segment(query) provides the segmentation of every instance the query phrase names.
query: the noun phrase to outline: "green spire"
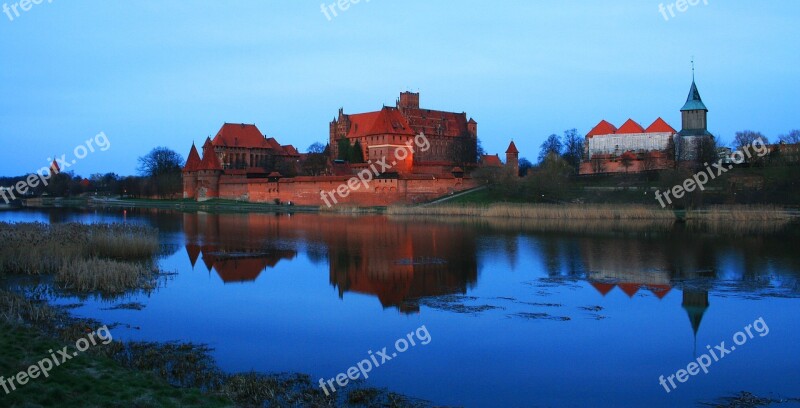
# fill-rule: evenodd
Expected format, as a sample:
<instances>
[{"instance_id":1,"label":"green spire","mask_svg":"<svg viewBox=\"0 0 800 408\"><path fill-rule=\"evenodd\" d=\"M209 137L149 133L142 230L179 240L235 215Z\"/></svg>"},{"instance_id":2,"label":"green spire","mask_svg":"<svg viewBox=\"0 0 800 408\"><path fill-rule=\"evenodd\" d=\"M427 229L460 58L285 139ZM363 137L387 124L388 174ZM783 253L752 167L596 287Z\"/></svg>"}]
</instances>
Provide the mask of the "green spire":
<instances>
[{"instance_id":1,"label":"green spire","mask_svg":"<svg viewBox=\"0 0 800 408\"><path fill-rule=\"evenodd\" d=\"M687 100L681 111L703 110L708 111L701 98L695 82L693 80Z\"/></svg>"}]
</instances>

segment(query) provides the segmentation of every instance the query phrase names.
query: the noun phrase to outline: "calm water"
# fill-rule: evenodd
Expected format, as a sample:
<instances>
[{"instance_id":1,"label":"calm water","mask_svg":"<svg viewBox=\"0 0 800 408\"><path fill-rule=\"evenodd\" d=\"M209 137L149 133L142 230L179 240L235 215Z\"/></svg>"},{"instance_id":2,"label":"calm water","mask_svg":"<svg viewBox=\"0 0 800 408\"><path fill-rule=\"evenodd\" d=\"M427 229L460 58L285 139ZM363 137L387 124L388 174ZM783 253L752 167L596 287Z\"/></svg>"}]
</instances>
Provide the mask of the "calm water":
<instances>
[{"instance_id":1,"label":"calm water","mask_svg":"<svg viewBox=\"0 0 800 408\"><path fill-rule=\"evenodd\" d=\"M83 302L73 313L107 323L123 323L112 332L116 339L205 342L215 348L214 356L225 371L303 372L328 379L368 357L368 350L379 350L424 324L433 340L427 345L417 345L370 373L369 384L442 404L475 407L691 406L741 391L776 397L800 397L800 328L797 315L800 305L798 225L719 226L707 227L648 224L479 222L347 216L183 213L151 210L57 211L46 212L0 212L1 221L82 222L135 222L158 226L164 246L163 269L174 272L157 291L116 301L64 298L63 303ZM709 368L709 374L699 373L668 394L657 380L674 373L723 340L729 349L734 334L762 316L770 332L762 337L758 334ZM147 305L142 311L106 310L115 304L136 301Z\"/></svg>"}]
</instances>

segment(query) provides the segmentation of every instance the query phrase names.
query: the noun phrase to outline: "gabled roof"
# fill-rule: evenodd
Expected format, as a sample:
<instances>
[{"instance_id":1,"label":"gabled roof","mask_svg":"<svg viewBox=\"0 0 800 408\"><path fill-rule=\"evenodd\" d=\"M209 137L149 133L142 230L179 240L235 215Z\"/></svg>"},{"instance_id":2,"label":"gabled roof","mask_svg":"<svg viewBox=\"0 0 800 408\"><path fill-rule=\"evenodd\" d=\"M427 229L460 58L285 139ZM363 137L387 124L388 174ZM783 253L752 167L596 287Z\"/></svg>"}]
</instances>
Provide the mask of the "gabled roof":
<instances>
[{"instance_id":1,"label":"gabled roof","mask_svg":"<svg viewBox=\"0 0 800 408\"><path fill-rule=\"evenodd\" d=\"M616 134L629 134L646 133L643 127L636 122L631 119L629 119L617 130Z\"/></svg>"},{"instance_id":2,"label":"gabled roof","mask_svg":"<svg viewBox=\"0 0 800 408\"><path fill-rule=\"evenodd\" d=\"M201 164L201 160L197 150L195 144L193 143L183 171L197 171Z\"/></svg>"},{"instance_id":3,"label":"gabled roof","mask_svg":"<svg viewBox=\"0 0 800 408\"><path fill-rule=\"evenodd\" d=\"M380 111L348 115L350 122L350 127L347 136L352 138L383 134L402 135L415 135L408 122L398 109L390 107L384 107Z\"/></svg>"},{"instance_id":4,"label":"gabled roof","mask_svg":"<svg viewBox=\"0 0 800 408\"><path fill-rule=\"evenodd\" d=\"M213 145L216 146L254 148L266 148L270 147L259 129L253 124L241 124L225 123L221 128L213 140Z\"/></svg>"},{"instance_id":5,"label":"gabled roof","mask_svg":"<svg viewBox=\"0 0 800 408\"><path fill-rule=\"evenodd\" d=\"M693 80L687 100L681 111L703 110L708 111L701 98L698 90L694 80Z\"/></svg>"},{"instance_id":6,"label":"gabled roof","mask_svg":"<svg viewBox=\"0 0 800 408\"><path fill-rule=\"evenodd\" d=\"M668 124L661 118L659 116L645 131L645 133L658 133L662 132L677 133L677 131Z\"/></svg>"},{"instance_id":7,"label":"gabled roof","mask_svg":"<svg viewBox=\"0 0 800 408\"><path fill-rule=\"evenodd\" d=\"M203 146L203 157L200 166L199 170L222 170L222 167L216 154L214 150L214 146L210 138L207 139Z\"/></svg>"},{"instance_id":8,"label":"gabled roof","mask_svg":"<svg viewBox=\"0 0 800 408\"><path fill-rule=\"evenodd\" d=\"M506 152L506 153L510 153L514 154L519 153L519 152L513 141L511 141L511 142Z\"/></svg>"},{"instance_id":9,"label":"gabled roof","mask_svg":"<svg viewBox=\"0 0 800 408\"><path fill-rule=\"evenodd\" d=\"M588 138L598 135L602 135L613 134L617 132L617 128L613 125L605 120L601 120L601 122L592 129L586 136Z\"/></svg>"}]
</instances>

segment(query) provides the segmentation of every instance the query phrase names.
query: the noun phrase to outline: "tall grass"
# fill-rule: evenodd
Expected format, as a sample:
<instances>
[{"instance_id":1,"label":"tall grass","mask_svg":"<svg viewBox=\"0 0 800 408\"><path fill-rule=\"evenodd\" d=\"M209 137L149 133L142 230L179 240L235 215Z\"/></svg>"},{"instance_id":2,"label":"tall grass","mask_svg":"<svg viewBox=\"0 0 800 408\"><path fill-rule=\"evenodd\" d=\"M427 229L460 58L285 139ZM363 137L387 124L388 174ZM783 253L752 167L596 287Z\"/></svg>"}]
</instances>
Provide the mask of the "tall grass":
<instances>
[{"instance_id":1,"label":"tall grass","mask_svg":"<svg viewBox=\"0 0 800 408\"><path fill-rule=\"evenodd\" d=\"M713 206L706 209L687 211L686 220L694 220L714 222L719 221L739 222L789 220L796 216L791 212L781 207L776 206L758 205L729 205L727 206Z\"/></svg>"},{"instance_id":2,"label":"tall grass","mask_svg":"<svg viewBox=\"0 0 800 408\"><path fill-rule=\"evenodd\" d=\"M410 207L394 206L387 209L387 214L392 215L466 216L476 217L520 218L541 219L601 220L672 220L677 219L672 211L641 205L588 205L570 204L564 205L542 204L507 204L503 203L486 206L470 205L459 206L449 205L418 207Z\"/></svg>"},{"instance_id":3,"label":"tall grass","mask_svg":"<svg viewBox=\"0 0 800 408\"><path fill-rule=\"evenodd\" d=\"M93 258L86 260L74 260L64 264L55 277L61 288L82 293L95 292L101 292L105 294L121 294L134 289L151 289L155 287L154 279L159 273L154 267L137 263L128 263L112 260L106 260Z\"/></svg>"},{"instance_id":4,"label":"tall grass","mask_svg":"<svg viewBox=\"0 0 800 408\"><path fill-rule=\"evenodd\" d=\"M6 273L31 275L54 274L60 271L63 265L74 261L93 257L130 260L151 258L158 252L158 237L156 228L116 224L106 225L92 224L88 225L75 223L50 225L39 223L22 223L18 224L0 223L0 270Z\"/></svg>"}]
</instances>

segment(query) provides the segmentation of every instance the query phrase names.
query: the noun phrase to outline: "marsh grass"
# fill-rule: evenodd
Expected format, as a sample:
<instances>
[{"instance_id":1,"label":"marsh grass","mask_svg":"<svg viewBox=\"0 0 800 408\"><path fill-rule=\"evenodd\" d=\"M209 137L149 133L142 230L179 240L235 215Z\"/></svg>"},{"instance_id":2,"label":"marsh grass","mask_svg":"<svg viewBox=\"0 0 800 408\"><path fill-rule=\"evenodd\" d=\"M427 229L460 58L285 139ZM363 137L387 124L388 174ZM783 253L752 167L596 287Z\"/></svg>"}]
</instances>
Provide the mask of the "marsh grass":
<instances>
[{"instance_id":1,"label":"marsh grass","mask_svg":"<svg viewBox=\"0 0 800 408\"><path fill-rule=\"evenodd\" d=\"M84 259L74 260L64 264L56 274L55 278L61 289L82 293L101 292L105 294L121 294L131 290L137 289L152 290L155 286L155 279L158 275L158 270L154 266L140 263L128 263L112 260L106 260L93 258L88 260Z\"/></svg>"},{"instance_id":2,"label":"marsh grass","mask_svg":"<svg viewBox=\"0 0 800 408\"><path fill-rule=\"evenodd\" d=\"M727 206L713 206L706 209L686 211L686 220L694 220L712 222L751 222L774 221L790 220L794 217L793 213L781 207L773 206L743 205L731 205Z\"/></svg>"},{"instance_id":3,"label":"marsh grass","mask_svg":"<svg viewBox=\"0 0 800 408\"><path fill-rule=\"evenodd\" d=\"M387 214L392 215L464 216L479 217L547 219L597 220L676 220L675 214L671 211L643 205L588 205L568 204L564 205L542 204L512 204L502 203L485 206L475 205L445 205L414 207L392 206L387 209Z\"/></svg>"}]
</instances>

